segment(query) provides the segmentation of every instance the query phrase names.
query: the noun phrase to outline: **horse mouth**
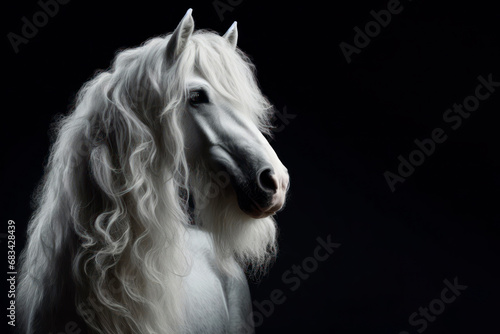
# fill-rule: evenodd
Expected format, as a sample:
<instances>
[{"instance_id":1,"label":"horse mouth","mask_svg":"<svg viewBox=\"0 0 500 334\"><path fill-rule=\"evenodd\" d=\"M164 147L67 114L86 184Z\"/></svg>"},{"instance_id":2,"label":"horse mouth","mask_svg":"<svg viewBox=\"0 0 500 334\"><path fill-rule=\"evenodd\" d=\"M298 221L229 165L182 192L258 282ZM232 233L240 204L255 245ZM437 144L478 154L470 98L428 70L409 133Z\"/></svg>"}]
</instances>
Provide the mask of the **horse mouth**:
<instances>
[{"instance_id":1,"label":"horse mouth","mask_svg":"<svg viewBox=\"0 0 500 334\"><path fill-rule=\"evenodd\" d=\"M257 219L265 218L273 215L277 212L281 210L283 206L283 201L277 199L277 196L273 196L265 201L266 205L260 205L258 202L247 195L237 191L238 206L243 212L252 218Z\"/></svg>"},{"instance_id":2,"label":"horse mouth","mask_svg":"<svg viewBox=\"0 0 500 334\"><path fill-rule=\"evenodd\" d=\"M248 206L250 207L239 205L240 209L246 214L252 218L257 219L265 218L274 214L276 212L272 210L265 210L260 207L257 203L253 202Z\"/></svg>"}]
</instances>

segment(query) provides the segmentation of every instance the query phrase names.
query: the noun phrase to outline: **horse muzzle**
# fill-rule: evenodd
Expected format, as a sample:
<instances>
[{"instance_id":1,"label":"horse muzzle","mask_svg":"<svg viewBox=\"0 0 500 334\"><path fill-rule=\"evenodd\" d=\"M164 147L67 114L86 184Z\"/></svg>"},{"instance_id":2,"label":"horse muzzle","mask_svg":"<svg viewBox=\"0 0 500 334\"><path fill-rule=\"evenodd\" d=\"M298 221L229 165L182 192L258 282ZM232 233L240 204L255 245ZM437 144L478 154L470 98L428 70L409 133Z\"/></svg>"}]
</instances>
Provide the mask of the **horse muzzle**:
<instances>
[{"instance_id":1,"label":"horse muzzle","mask_svg":"<svg viewBox=\"0 0 500 334\"><path fill-rule=\"evenodd\" d=\"M287 173L279 177L272 168L265 168L256 173L254 177L250 177L249 183L250 187L241 187L236 190L238 198L238 203L241 210L253 218L263 218L272 215L281 209L284 205L289 182Z\"/></svg>"},{"instance_id":2,"label":"horse muzzle","mask_svg":"<svg viewBox=\"0 0 500 334\"><path fill-rule=\"evenodd\" d=\"M213 146L210 154L216 166L229 174L230 178L231 184L237 196L238 207L246 214L255 219L268 217L274 214L284 206L289 185L289 177L287 169L279 162L278 166L274 166L264 160L260 157L250 152L246 152L242 154L231 153L226 149L220 146Z\"/></svg>"}]
</instances>

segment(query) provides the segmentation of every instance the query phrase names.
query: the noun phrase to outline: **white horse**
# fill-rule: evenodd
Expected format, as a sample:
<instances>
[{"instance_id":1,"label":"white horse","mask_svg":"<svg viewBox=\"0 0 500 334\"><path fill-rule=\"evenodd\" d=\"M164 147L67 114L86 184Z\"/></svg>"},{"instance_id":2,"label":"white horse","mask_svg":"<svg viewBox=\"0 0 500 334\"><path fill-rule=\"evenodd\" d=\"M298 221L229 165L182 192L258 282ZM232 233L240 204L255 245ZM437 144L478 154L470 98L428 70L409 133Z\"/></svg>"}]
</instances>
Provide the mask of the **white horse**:
<instances>
[{"instance_id":1,"label":"white horse","mask_svg":"<svg viewBox=\"0 0 500 334\"><path fill-rule=\"evenodd\" d=\"M270 132L271 105L259 90L250 61L237 47L237 30L235 22L223 37L208 31L194 31L194 22L190 9L172 34L150 40L140 47L123 51L117 55L110 70L98 74L81 89L73 111L59 122L57 137L51 151L45 177L36 195L37 209L29 225L27 247L23 252L17 300L19 321L24 333L110 333L253 333L250 295L245 275L265 272L276 253L276 227L272 215L283 207L288 186L288 172L263 135Z\"/></svg>"}]
</instances>

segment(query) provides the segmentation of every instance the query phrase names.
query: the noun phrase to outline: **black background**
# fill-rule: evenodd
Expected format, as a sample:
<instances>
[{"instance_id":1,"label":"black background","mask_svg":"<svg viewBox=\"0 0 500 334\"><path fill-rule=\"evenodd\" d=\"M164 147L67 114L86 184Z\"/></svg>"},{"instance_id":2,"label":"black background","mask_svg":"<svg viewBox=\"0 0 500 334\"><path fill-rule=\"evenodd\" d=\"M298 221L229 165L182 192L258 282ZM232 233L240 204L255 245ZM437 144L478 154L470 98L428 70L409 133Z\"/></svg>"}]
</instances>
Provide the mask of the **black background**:
<instances>
[{"instance_id":1,"label":"black background","mask_svg":"<svg viewBox=\"0 0 500 334\"><path fill-rule=\"evenodd\" d=\"M7 233L7 219L15 219L18 256L24 244L26 225L31 214L31 194L41 178L50 143L49 129L56 116L67 112L79 88L99 69L107 69L117 50L138 45L149 38L172 31L190 6L197 26L224 33L234 20L238 20L239 47L250 55L256 65L260 87L280 112L296 115L276 133L272 145L291 173L291 191L286 209L277 216L280 229L280 254L269 275L256 284L251 282L252 298L261 304L277 288L287 297L257 328L257 333L383 333L418 332L408 321L409 316L440 296L446 278L469 287L426 328L424 333L499 333L500 292L498 263L500 227L499 200L499 130L500 87L455 131L442 119L445 110L474 93L480 75L500 82L500 15L493 2L402 0L403 12L393 16L391 21L348 65L338 45L343 41L353 45L354 26L362 27L373 19L369 11L386 9L388 1L351 2L231 1L235 6L220 18L211 1L106 1L72 1L62 7L16 55L6 37L8 32L20 33L23 15L30 19L40 8L35 0L4 3L4 32L2 148L1 181L2 233ZM449 137L392 193L384 177L385 170L397 173L399 155L406 157L416 148L413 140L429 138L433 128L443 128ZM314 254L318 237L327 238L342 245L292 292L282 275ZM1 251L8 254L3 238ZM2 326L8 321L2 315Z\"/></svg>"}]
</instances>

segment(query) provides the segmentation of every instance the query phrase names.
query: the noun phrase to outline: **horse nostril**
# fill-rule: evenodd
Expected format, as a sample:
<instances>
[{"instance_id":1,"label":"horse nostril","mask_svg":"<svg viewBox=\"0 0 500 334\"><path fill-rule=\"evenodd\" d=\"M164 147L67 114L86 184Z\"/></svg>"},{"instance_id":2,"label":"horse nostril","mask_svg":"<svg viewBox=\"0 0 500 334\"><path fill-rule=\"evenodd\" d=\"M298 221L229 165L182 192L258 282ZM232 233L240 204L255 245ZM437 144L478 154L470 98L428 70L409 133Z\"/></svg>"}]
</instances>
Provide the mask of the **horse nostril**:
<instances>
[{"instance_id":1,"label":"horse nostril","mask_svg":"<svg viewBox=\"0 0 500 334\"><path fill-rule=\"evenodd\" d=\"M273 174L273 170L269 168L262 170L258 175L258 179L257 177L259 187L263 190L267 192L270 192L275 193L277 189L277 183L275 178Z\"/></svg>"}]
</instances>

